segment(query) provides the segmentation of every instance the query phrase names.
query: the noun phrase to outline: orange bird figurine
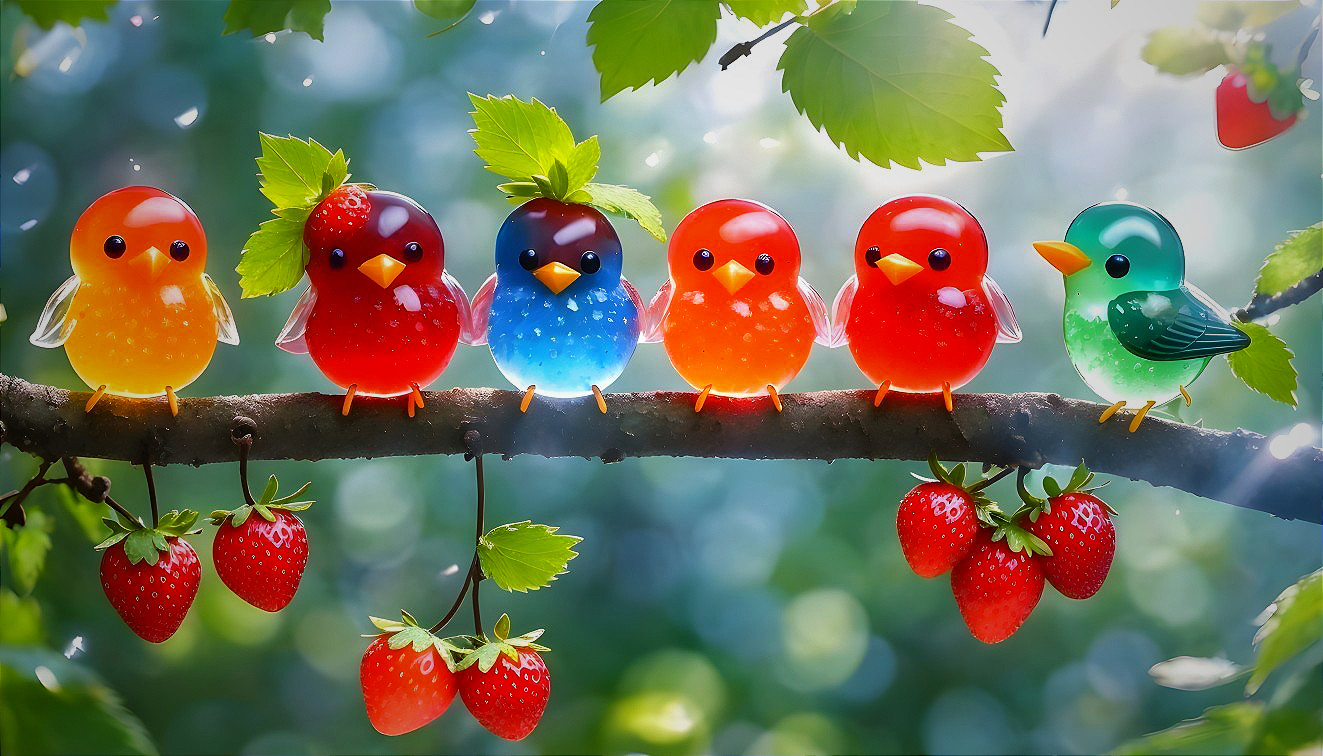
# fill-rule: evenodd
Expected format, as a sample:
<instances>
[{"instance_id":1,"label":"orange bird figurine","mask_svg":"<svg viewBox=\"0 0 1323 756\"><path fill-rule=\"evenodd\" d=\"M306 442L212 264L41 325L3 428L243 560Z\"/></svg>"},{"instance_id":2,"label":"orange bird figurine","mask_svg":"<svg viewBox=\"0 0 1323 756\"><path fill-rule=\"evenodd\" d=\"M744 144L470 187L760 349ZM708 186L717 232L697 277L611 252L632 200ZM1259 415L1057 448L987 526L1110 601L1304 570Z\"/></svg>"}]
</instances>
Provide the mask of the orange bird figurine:
<instances>
[{"instance_id":1,"label":"orange bird figurine","mask_svg":"<svg viewBox=\"0 0 1323 756\"><path fill-rule=\"evenodd\" d=\"M1022 336L1011 305L996 283L987 275L988 247L982 227L966 209L947 198L925 195L910 195L891 200L873 212L861 227L855 246L855 273L842 288L834 302L832 347L847 343L858 366L878 389L873 404L878 407L889 390L917 393L943 393L947 411L953 410L952 393L973 379L988 360L995 343L1017 343Z\"/></svg>"},{"instance_id":2,"label":"orange bird figurine","mask_svg":"<svg viewBox=\"0 0 1323 756\"><path fill-rule=\"evenodd\" d=\"M115 190L96 200L78 219L70 241L70 258L74 274L52 294L29 341L44 348L63 347L74 370L95 392L84 407L89 412L105 393L131 397L167 396L172 415L178 412L176 392L195 380L209 364L218 340L230 344L240 343L233 317L216 283L204 272L207 254L206 239L200 220L182 200L153 187L135 186Z\"/></svg>"},{"instance_id":3,"label":"orange bird figurine","mask_svg":"<svg viewBox=\"0 0 1323 756\"><path fill-rule=\"evenodd\" d=\"M670 277L650 304L645 341L662 341L670 361L684 380L700 390L694 409L700 412L709 393L730 396L768 395L778 411L782 410L779 393L803 368L814 342L827 344L831 334L825 304L815 290L800 277L801 251L793 229L782 216L761 203L738 199L722 199L692 210L680 223L670 241L668 259Z\"/></svg>"}]
</instances>

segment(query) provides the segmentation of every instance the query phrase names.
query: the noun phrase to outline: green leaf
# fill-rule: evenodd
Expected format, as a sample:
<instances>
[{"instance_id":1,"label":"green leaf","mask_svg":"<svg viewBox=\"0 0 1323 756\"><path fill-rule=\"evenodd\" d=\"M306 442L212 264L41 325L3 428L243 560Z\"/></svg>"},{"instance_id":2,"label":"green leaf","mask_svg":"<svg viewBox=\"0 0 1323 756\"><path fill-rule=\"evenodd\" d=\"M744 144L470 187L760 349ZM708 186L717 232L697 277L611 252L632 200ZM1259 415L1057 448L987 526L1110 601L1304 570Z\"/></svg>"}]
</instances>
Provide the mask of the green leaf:
<instances>
[{"instance_id":1,"label":"green leaf","mask_svg":"<svg viewBox=\"0 0 1323 756\"><path fill-rule=\"evenodd\" d=\"M427 36L435 36L453 28L465 19L476 4L476 0L414 0L415 7L424 14L441 21L446 25Z\"/></svg>"},{"instance_id":2,"label":"green leaf","mask_svg":"<svg viewBox=\"0 0 1323 756\"><path fill-rule=\"evenodd\" d=\"M977 161L981 152L1011 151L1012 147L1003 134L1000 107L1005 99L994 83L999 71L985 59L987 51L970 39L970 32L950 22L950 14L934 7L910 2L861 2L850 15L834 4L817 13L789 38L777 68L783 71L782 89L790 94L796 108L854 159L862 157L884 168L894 163L918 169L921 160L942 166L947 161Z\"/></svg>"},{"instance_id":3,"label":"green leaf","mask_svg":"<svg viewBox=\"0 0 1323 756\"><path fill-rule=\"evenodd\" d=\"M516 181L531 181L534 175L547 176L556 160L568 163L575 146L572 132L555 110L536 99L525 102L511 95L480 97L470 94L470 100L475 109L471 114L476 128L470 131L477 146L475 152L485 163L488 170Z\"/></svg>"},{"instance_id":4,"label":"green leaf","mask_svg":"<svg viewBox=\"0 0 1323 756\"><path fill-rule=\"evenodd\" d=\"M1141 53L1142 58L1163 73L1182 76L1206 73L1216 67L1232 62L1232 49L1219 35L1203 27L1166 27L1154 31L1149 37Z\"/></svg>"},{"instance_id":5,"label":"green leaf","mask_svg":"<svg viewBox=\"0 0 1323 756\"><path fill-rule=\"evenodd\" d=\"M1283 292L1323 269L1323 221L1300 231L1295 231L1285 240L1277 244L1274 250L1266 259L1259 273L1255 288L1256 295L1269 297Z\"/></svg>"},{"instance_id":6,"label":"green leaf","mask_svg":"<svg viewBox=\"0 0 1323 756\"><path fill-rule=\"evenodd\" d=\"M63 22L73 27L78 27L84 19L104 22L109 20L108 12L110 7L116 4L118 0L14 0L16 4L24 14L40 27L48 30L54 27L56 23Z\"/></svg>"},{"instance_id":7,"label":"green leaf","mask_svg":"<svg viewBox=\"0 0 1323 756\"><path fill-rule=\"evenodd\" d=\"M703 58L716 39L721 6L718 0L600 0L590 13L587 43L594 47L593 62L600 74L600 95L603 102L626 88L638 88L651 82L658 84Z\"/></svg>"},{"instance_id":8,"label":"green leaf","mask_svg":"<svg viewBox=\"0 0 1323 756\"><path fill-rule=\"evenodd\" d=\"M92 544L98 543L108 535L107 529L102 522L103 504L91 502L77 495L68 486L51 486L46 488L50 491L50 496L57 499L74 520L80 529Z\"/></svg>"},{"instance_id":9,"label":"green leaf","mask_svg":"<svg viewBox=\"0 0 1323 756\"><path fill-rule=\"evenodd\" d=\"M617 185L593 183L587 183L582 188L592 199L587 203L605 212L623 215L636 221L651 235L660 242L664 243L667 237L663 227L660 212L651 201L649 197L631 188Z\"/></svg>"},{"instance_id":10,"label":"green leaf","mask_svg":"<svg viewBox=\"0 0 1323 756\"><path fill-rule=\"evenodd\" d=\"M735 16L749 21L760 27L781 21L788 14L800 15L808 10L807 0L724 0L724 4Z\"/></svg>"},{"instance_id":11,"label":"green leaf","mask_svg":"<svg viewBox=\"0 0 1323 756\"><path fill-rule=\"evenodd\" d=\"M23 595L31 593L44 568L51 545L50 533L53 528L53 522L43 511L27 511L26 524L17 527L7 526L0 527L0 534L8 559L10 580Z\"/></svg>"},{"instance_id":12,"label":"green leaf","mask_svg":"<svg viewBox=\"0 0 1323 756\"><path fill-rule=\"evenodd\" d=\"M1253 672L1247 685L1247 694L1253 694L1274 671L1323 639L1323 585L1323 569L1306 576L1283 592L1265 612L1271 612L1255 636L1258 653Z\"/></svg>"},{"instance_id":13,"label":"green leaf","mask_svg":"<svg viewBox=\"0 0 1323 756\"><path fill-rule=\"evenodd\" d=\"M224 19L225 25L224 33L229 34L247 30L254 38L269 33L287 30L304 33L316 40L323 41L324 17L331 9L330 0L230 0Z\"/></svg>"},{"instance_id":14,"label":"green leaf","mask_svg":"<svg viewBox=\"0 0 1323 756\"><path fill-rule=\"evenodd\" d=\"M567 563L578 555L572 548L581 538L557 533L558 528L526 521L495 527L480 539L477 551L483 574L501 588L507 591L525 592L545 587L559 575L567 572Z\"/></svg>"},{"instance_id":15,"label":"green leaf","mask_svg":"<svg viewBox=\"0 0 1323 756\"><path fill-rule=\"evenodd\" d=\"M1111 753L1115 756L1144 756L1162 754L1184 754L1245 753L1245 748L1256 734L1264 716L1264 706L1254 702L1241 702L1207 709L1200 718L1185 721L1165 730L1125 743Z\"/></svg>"},{"instance_id":16,"label":"green leaf","mask_svg":"<svg viewBox=\"0 0 1323 756\"><path fill-rule=\"evenodd\" d=\"M125 708L118 695L89 670L48 649L32 646L2 646L0 650L0 718L0 752L8 754L153 754L157 752L141 722Z\"/></svg>"},{"instance_id":17,"label":"green leaf","mask_svg":"<svg viewBox=\"0 0 1323 756\"><path fill-rule=\"evenodd\" d=\"M347 161L341 151L333 154L314 139L304 140L291 136L281 137L259 132L262 154L255 160L260 173L261 192L278 208L301 208L314 206L329 192L324 190L324 175L331 175L333 183L332 189L339 186L347 177Z\"/></svg>"},{"instance_id":18,"label":"green leaf","mask_svg":"<svg viewBox=\"0 0 1323 756\"><path fill-rule=\"evenodd\" d=\"M577 145L568 157L566 164L568 172L568 187L567 196L580 189L594 178L597 172L600 159L600 147L597 136L595 135Z\"/></svg>"},{"instance_id":19,"label":"green leaf","mask_svg":"<svg viewBox=\"0 0 1323 756\"><path fill-rule=\"evenodd\" d=\"M1196 11L1196 20L1209 27L1225 31L1236 31L1264 26L1281 17L1301 7L1299 0L1206 0L1198 4Z\"/></svg>"},{"instance_id":20,"label":"green leaf","mask_svg":"<svg viewBox=\"0 0 1323 756\"><path fill-rule=\"evenodd\" d=\"M304 222L278 217L261 224L245 243L236 271L240 276L242 298L279 294L295 287L303 277L310 253L303 240Z\"/></svg>"},{"instance_id":21,"label":"green leaf","mask_svg":"<svg viewBox=\"0 0 1323 756\"><path fill-rule=\"evenodd\" d=\"M1295 407L1297 403L1296 392L1298 381L1297 372L1291 361L1294 355L1282 340L1275 335L1265 326L1254 323L1237 323L1238 327L1250 336L1251 342L1245 349L1228 354L1227 359L1234 374L1249 388L1274 400Z\"/></svg>"},{"instance_id":22,"label":"green leaf","mask_svg":"<svg viewBox=\"0 0 1323 756\"><path fill-rule=\"evenodd\" d=\"M43 643L44 637L40 606L33 596L20 597L7 587L0 587L0 617L4 618L0 625L0 645L37 645Z\"/></svg>"}]
</instances>

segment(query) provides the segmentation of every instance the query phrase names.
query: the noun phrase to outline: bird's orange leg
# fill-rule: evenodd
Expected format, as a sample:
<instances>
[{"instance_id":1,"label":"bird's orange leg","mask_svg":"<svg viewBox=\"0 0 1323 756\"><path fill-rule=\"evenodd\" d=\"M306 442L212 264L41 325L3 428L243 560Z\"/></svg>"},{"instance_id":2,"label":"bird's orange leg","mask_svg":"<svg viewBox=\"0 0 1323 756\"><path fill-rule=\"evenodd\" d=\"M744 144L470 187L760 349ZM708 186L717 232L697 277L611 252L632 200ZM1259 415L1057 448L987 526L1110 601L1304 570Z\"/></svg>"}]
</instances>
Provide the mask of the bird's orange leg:
<instances>
[{"instance_id":1,"label":"bird's orange leg","mask_svg":"<svg viewBox=\"0 0 1323 756\"><path fill-rule=\"evenodd\" d=\"M695 413L701 412L709 393L712 388L712 384L708 384L701 390L696 399L694 407Z\"/></svg>"},{"instance_id":2,"label":"bird's orange leg","mask_svg":"<svg viewBox=\"0 0 1323 756\"><path fill-rule=\"evenodd\" d=\"M1128 429L1130 433L1134 433L1140 426L1149 411L1156 403L1152 400L1148 400L1145 404L1135 415L1130 424Z\"/></svg>"},{"instance_id":3,"label":"bird's orange leg","mask_svg":"<svg viewBox=\"0 0 1323 756\"><path fill-rule=\"evenodd\" d=\"M1180 385L1179 388L1181 394L1184 399L1187 408L1192 406L1192 398L1188 391L1184 385Z\"/></svg>"},{"instance_id":4,"label":"bird's orange leg","mask_svg":"<svg viewBox=\"0 0 1323 756\"><path fill-rule=\"evenodd\" d=\"M176 395L171 386L166 386L165 389L169 406L172 416L177 416L178 412L178 400Z\"/></svg>"},{"instance_id":5,"label":"bird's orange leg","mask_svg":"<svg viewBox=\"0 0 1323 756\"><path fill-rule=\"evenodd\" d=\"M357 384L353 382L347 389L342 405L342 416L346 416L348 415L357 391Z\"/></svg>"},{"instance_id":6,"label":"bird's orange leg","mask_svg":"<svg viewBox=\"0 0 1323 756\"><path fill-rule=\"evenodd\" d=\"M415 401L413 395L409 394L406 399L407 407L407 413L408 417L413 418L415 415Z\"/></svg>"},{"instance_id":7,"label":"bird's orange leg","mask_svg":"<svg viewBox=\"0 0 1323 756\"><path fill-rule=\"evenodd\" d=\"M525 413L530 405L534 395L535 389L535 385L530 385L527 389L520 403L520 409L521 413Z\"/></svg>"},{"instance_id":8,"label":"bird's orange leg","mask_svg":"<svg viewBox=\"0 0 1323 756\"><path fill-rule=\"evenodd\" d=\"M104 395L108 386L101 384L94 392L85 405L85 413L89 413Z\"/></svg>"},{"instance_id":9,"label":"bird's orange leg","mask_svg":"<svg viewBox=\"0 0 1323 756\"><path fill-rule=\"evenodd\" d=\"M944 399L945 407L948 413L953 412L953 400L950 383L944 381L942 389Z\"/></svg>"},{"instance_id":10,"label":"bird's orange leg","mask_svg":"<svg viewBox=\"0 0 1323 756\"><path fill-rule=\"evenodd\" d=\"M1125 407L1126 402L1123 400L1115 403L1110 406L1101 413L1098 420L1099 424L1105 423L1109 419L1119 410Z\"/></svg>"},{"instance_id":11,"label":"bird's orange leg","mask_svg":"<svg viewBox=\"0 0 1323 756\"><path fill-rule=\"evenodd\" d=\"M594 384L592 386L592 390L596 399L597 405L602 414L607 414L607 406L602 393L598 386Z\"/></svg>"},{"instance_id":12,"label":"bird's orange leg","mask_svg":"<svg viewBox=\"0 0 1323 756\"><path fill-rule=\"evenodd\" d=\"M417 408L421 409L425 408L425 402L420 387L415 383L410 384L411 390L411 399L412 403L416 404Z\"/></svg>"},{"instance_id":13,"label":"bird's orange leg","mask_svg":"<svg viewBox=\"0 0 1323 756\"><path fill-rule=\"evenodd\" d=\"M888 380L880 384L874 398L873 403L873 407L879 407L889 390L892 382Z\"/></svg>"},{"instance_id":14,"label":"bird's orange leg","mask_svg":"<svg viewBox=\"0 0 1323 756\"><path fill-rule=\"evenodd\" d=\"M778 392L774 385L768 383L767 390L773 403L773 404L778 412L782 412L783 408Z\"/></svg>"}]
</instances>

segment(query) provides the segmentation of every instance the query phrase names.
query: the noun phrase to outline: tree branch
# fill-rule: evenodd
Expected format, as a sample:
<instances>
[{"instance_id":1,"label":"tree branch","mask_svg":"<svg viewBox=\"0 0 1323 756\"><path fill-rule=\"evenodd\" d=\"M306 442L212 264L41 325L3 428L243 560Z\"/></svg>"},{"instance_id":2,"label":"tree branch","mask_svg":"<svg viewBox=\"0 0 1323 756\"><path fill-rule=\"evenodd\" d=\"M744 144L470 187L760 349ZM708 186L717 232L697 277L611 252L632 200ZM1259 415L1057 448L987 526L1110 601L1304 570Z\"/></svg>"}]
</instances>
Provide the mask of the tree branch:
<instances>
[{"instance_id":1,"label":"tree branch","mask_svg":"<svg viewBox=\"0 0 1323 756\"><path fill-rule=\"evenodd\" d=\"M1248 322L1265 317L1279 310L1302 302L1323 289L1323 269L1273 297L1256 296L1245 306L1237 310L1234 314L1237 319L1243 322Z\"/></svg>"},{"instance_id":2,"label":"tree branch","mask_svg":"<svg viewBox=\"0 0 1323 756\"><path fill-rule=\"evenodd\" d=\"M693 394L670 392L607 395L608 414L599 414L593 400L536 400L525 415L519 412L520 392L491 389L461 389L426 393L426 409L408 419L403 400L358 399L349 417L340 416L341 397L313 393L184 399L173 419L163 400L137 400L106 396L90 414L83 411L86 396L0 374L0 406L7 443L43 458L78 456L138 462L146 445L155 464L201 464L238 461L229 430L236 415L252 419L256 430L252 458L307 460L466 453L465 432L480 431L485 454L598 457L608 462L636 456L830 460L850 458L924 460L933 452L941 459L1036 467L1046 463L1074 465L1084 458L1094 471L1146 481L1290 519L1323 522L1323 449L1307 447L1280 461L1268 453L1265 436L1242 430L1223 432L1150 417L1136 434L1127 434L1121 421L1098 425L1099 404L1038 393L956 395L954 413L947 414L939 397L891 393L879 410L872 407L873 390L782 394L785 411L777 414L766 400L710 397L702 413L693 412Z\"/></svg>"}]
</instances>

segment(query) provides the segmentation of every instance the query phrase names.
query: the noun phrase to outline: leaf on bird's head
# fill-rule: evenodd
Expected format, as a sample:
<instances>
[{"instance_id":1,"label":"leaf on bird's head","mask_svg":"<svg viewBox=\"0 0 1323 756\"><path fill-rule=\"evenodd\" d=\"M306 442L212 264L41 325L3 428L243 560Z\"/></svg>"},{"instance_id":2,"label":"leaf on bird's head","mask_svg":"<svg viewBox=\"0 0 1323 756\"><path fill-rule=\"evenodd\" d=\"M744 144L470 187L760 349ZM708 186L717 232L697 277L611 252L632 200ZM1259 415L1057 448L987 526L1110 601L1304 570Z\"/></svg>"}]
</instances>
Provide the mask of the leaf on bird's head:
<instances>
[{"instance_id":1,"label":"leaf on bird's head","mask_svg":"<svg viewBox=\"0 0 1323 756\"><path fill-rule=\"evenodd\" d=\"M281 137L259 132L262 154L256 160L259 171L260 192L274 205L272 212L276 217L261 224L246 242L236 270L239 274L243 298L278 294L295 287L302 278L310 253L303 239L304 224L315 206L348 180L348 159L340 149L333 153L314 139L303 140L292 136Z\"/></svg>"},{"instance_id":2,"label":"leaf on bird's head","mask_svg":"<svg viewBox=\"0 0 1323 756\"><path fill-rule=\"evenodd\" d=\"M510 180L497 186L512 202L521 203L531 198L544 197L564 202L586 204L604 212L621 215L635 220L658 241L665 242L666 236L659 212L648 196L627 187L593 183L601 156L600 143L595 135L577 144L568 126L555 109L536 99L524 101L510 95L481 97L470 93L475 127L469 131L476 145L475 152L484 162L486 169Z\"/></svg>"}]
</instances>

